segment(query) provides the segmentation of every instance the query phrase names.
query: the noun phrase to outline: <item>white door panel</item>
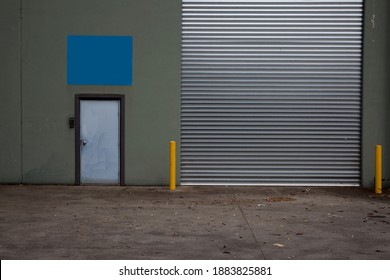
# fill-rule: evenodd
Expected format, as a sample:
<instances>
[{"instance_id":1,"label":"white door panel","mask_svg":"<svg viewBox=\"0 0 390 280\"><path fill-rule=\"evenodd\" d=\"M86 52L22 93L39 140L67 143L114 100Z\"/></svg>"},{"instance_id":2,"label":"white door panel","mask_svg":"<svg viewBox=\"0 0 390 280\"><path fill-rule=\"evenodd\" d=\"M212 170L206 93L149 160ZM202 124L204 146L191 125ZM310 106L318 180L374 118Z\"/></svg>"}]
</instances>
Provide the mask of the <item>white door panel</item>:
<instances>
[{"instance_id":1,"label":"white door panel","mask_svg":"<svg viewBox=\"0 0 390 280\"><path fill-rule=\"evenodd\" d=\"M94 100L81 100L80 105L80 180L82 184L98 183L101 184L119 184L120 179L119 142L120 144L119 131L119 120L120 102L116 100L106 100L102 101Z\"/></svg>"}]
</instances>

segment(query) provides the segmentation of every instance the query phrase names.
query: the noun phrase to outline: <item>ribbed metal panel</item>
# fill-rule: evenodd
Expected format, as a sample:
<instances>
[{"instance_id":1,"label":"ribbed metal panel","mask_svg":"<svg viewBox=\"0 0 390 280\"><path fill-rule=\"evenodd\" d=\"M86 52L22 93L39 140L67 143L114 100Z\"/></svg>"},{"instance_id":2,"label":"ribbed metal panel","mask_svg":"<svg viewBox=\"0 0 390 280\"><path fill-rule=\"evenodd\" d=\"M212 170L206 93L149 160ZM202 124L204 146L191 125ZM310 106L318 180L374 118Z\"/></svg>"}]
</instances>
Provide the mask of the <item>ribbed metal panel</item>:
<instances>
[{"instance_id":1,"label":"ribbed metal panel","mask_svg":"<svg viewBox=\"0 0 390 280\"><path fill-rule=\"evenodd\" d=\"M362 16L363 0L329 1L262 1L258 0L236 1L224 0L220 1L182 0L182 93L181 116L181 183L196 185L298 185L303 186L326 185L360 185L361 87Z\"/></svg>"}]
</instances>

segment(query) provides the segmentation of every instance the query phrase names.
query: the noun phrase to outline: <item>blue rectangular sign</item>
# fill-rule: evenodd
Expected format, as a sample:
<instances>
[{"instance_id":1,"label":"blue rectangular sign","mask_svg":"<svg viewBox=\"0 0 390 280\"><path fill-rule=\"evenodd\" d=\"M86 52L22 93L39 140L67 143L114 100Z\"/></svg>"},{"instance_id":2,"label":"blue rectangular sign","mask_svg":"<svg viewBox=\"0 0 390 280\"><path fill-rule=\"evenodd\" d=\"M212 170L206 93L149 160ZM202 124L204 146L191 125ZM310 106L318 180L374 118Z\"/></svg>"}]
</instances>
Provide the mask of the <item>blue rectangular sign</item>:
<instances>
[{"instance_id":1,"label":"blue rectangular sign","mask_svg":"<svg viewBox=\"0 0 390 280\"><path fill-rule=\"evenodd\" d=\"M70 85L103 85L126 86L132 85L132 36L85 36L69 35L67 38L67 83Z\"/></svg>"}]
</instances>

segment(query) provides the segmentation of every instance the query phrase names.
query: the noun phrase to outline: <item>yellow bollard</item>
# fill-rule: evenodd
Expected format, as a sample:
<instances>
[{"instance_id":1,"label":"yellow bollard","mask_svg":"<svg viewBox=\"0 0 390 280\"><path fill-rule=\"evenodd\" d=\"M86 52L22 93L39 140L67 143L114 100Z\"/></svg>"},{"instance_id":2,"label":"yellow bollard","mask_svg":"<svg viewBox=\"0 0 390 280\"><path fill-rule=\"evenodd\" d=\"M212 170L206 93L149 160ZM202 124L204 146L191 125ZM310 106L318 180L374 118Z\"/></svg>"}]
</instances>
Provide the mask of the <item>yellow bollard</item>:
<instances>
[{"instance_id":1,"label":"yellow bollard","mask_svg":"<svg viewBox=\"0 0 390 280\"><path fill-rule=\"evenodd\" d=\"M382 194L382 146L380 145L376 145L375 154L375 194Z\"/></svg>"},{"instance_id":2,"label":"yellow bollard","mask_svg":"<svg viewBox=\"0 0 390 280\"><path fill-rule=\"evenodd\" d=\"M173 192L176 188L176 142L174 141L170 141L170 185L169 189Z\"/></svg>"}]
</instances>

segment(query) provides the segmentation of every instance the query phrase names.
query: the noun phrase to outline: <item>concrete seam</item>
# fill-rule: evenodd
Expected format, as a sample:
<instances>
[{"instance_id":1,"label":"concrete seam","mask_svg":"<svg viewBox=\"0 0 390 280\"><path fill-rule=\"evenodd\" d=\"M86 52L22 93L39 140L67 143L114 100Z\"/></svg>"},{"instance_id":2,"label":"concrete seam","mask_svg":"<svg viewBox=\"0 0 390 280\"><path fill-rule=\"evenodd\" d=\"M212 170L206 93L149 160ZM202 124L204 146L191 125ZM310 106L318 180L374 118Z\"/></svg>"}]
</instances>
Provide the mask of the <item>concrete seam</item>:
<instances>
[{"instance_id":1,"label":"concrete seam","mask_svg":"<svg viewBox=\"0 0 390 280\"><path fill-rule=\"evenodd\" d=\"M262 249L261 248L260 244L255 235L244 213L233 191L232 193L233 199L237 205L248 227L252 235L252 236L256 243L261 254L265 261L267 259Z\"/></svg>"}]
</instances>

